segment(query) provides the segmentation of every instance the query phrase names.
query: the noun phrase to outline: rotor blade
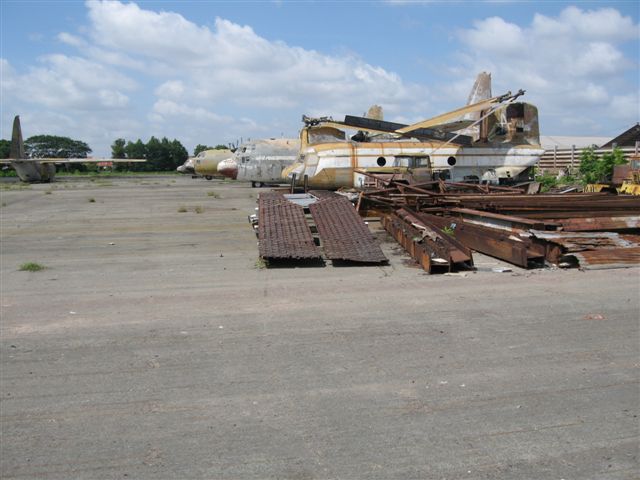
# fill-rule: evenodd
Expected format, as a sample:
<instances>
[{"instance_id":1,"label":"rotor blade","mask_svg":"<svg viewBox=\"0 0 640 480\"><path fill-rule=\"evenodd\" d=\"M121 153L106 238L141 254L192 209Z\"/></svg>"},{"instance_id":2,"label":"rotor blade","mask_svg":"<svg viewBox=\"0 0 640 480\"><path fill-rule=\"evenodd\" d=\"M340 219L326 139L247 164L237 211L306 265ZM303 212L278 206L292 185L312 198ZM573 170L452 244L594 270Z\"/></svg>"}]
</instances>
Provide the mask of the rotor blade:
<instances>
[{"instance_id":1,"label":"rotor blade","mask_svg":"<svg viewBox=\"0 0 640 480\"><path fill-rule=\"evenodd\" d=\"M493 105L521 95L525 92L521 90L514 96L509 92L506 94L478 102L474 104L463 107L457 109L421 122L396 130L399 133L405 133L410 132L419 128L433 128L433 127L441 124L445 124L465 114L488 109Z\"/></svg>"}]
</instances>

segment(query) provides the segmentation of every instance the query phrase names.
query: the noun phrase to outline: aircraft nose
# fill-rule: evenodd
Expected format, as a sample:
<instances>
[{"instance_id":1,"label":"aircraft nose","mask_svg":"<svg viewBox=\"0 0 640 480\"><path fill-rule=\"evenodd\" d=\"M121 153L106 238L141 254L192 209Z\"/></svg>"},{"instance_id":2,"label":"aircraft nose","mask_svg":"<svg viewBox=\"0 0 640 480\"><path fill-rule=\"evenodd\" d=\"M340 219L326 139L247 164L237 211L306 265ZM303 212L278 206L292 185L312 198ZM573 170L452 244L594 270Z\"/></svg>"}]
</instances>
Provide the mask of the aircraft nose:
<instances>
[{"instance_id":1,"label":"aircraft nose","mask_svg":"<svg viewBox=\"0 0 640 480\"><path fill-rule=\"evenodd\" d=\"M218 173L219 173L225 177L230 178L236 180L238 171L237 167L233 166L222 166L222 168L218 168Z\"/></svg>"}]
</instances>

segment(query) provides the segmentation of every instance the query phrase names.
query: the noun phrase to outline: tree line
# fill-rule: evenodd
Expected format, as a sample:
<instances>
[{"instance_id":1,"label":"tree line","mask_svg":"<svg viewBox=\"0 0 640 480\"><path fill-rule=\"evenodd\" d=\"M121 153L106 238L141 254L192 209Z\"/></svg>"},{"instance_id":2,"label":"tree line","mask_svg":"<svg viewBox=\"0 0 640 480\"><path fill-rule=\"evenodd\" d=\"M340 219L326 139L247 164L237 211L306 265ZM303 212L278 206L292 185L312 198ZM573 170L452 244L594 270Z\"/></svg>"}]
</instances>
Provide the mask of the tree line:
<instances>
[{"instance_id":1,"label":"tree line","mask_svg":"<svg viewBox=\"0 0 640 480\"><path fill-rule=\"evenodd\" d=\"M153 136L146 143L139 139L134 142L119 138L114 141L111 146L111 154L112 158L124 159L128 158L137 159L144 158L148 162L127 164L114 164L114 170L143 171L173 171L187 160L189 153L178 139L169 140L166 136L160 139ZM67 137L48 135L38 135L27 138L24 142L25 152L28 158L87 158L93 151L87 143ZM0 143L0 158L10 158L11 141L2 139ZM93 167L80 164L67 165L67 169L84 171ZM198 144L193 155L197 155L200 151L215 148L227 148L221 145L210 147Z\"/></svg>"},{"instance_id":2,"label":"tree line","mask_svg":"<svg viewBox=\"0 0 640 480\"><path fill-rule=\"evenodd\" d=\"M130 158L133 159L145 159L148 161L143 163L123 164L117 164L113 167L118 170L139 171L173 171L187 160L188 156L188 152L181 142L176 139L170 141L165 137L158 139L153 136L145 143L140 139L134 142L119 138L115 140L111 146L111 154L113 158L122 159Z\"/></svg>"}]
</instances>

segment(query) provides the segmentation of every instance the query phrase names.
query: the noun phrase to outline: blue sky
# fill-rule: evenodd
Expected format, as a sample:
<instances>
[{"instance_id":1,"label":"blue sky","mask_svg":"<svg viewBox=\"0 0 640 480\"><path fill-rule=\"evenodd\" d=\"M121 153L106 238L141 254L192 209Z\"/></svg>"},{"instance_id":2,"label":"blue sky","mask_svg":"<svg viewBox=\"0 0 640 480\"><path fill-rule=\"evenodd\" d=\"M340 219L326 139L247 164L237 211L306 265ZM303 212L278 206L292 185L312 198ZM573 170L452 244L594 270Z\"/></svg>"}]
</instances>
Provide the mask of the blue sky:
<instances>
[{"instance_id":1,"label":"blue sky","mask_svg":"<svg viewBox=\"0 0 640 480\"><path fill-rule=\"evenodd\" d=\"M539 106L542 134L613 136L639 120L639 2L337 2L89 1L5 1L0 2L1 34L0 135L9 139L12 117L20 113L25 136L45 133L63 135L87 141L97 155L110 155L109 145L118 137L147 140L151 135L178 138L191 151L196 144L228 143L239 139L297 135L301 114L326 115L362 114L374 103L382 105L388 121L414 122L463 105L476 74L483 70L492 72L494 95L521 88L528 90L524 99Z\"/></svg>"}]
</instances>

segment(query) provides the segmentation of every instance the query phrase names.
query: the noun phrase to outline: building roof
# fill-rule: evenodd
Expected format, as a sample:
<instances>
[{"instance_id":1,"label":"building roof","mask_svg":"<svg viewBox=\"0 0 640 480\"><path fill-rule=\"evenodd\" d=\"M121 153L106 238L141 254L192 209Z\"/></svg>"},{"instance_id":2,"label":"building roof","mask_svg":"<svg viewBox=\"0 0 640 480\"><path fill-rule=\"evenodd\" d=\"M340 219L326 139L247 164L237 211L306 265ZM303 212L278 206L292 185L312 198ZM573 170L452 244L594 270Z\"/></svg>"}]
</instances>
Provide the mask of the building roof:
<instances>
[{"instance_id":1,"label":"building roof","mask_svg":"<svg viewBox=\"0 0 640 480\"><path fill-rule=\"evenodd\" d=\"M598 146L608 141L610 137L582 136L541 136L540 137L541 146L546 150L553 150L555 146L559 149L570 149L573 145L577 149L583 149L594 145Z\"/></svg>"},{"instance_id":2,"label":"building roof","mask_svg":"<svg viewBox=\"0 0 640 480\"><path fill-rule=\"evenodd\" d=\"M636 123L636 124L624 132L601 146L601 148L606 148L613 147L614 144L620 147L634 147L636 142L640 141L640 123Z\"/></svg>"}]
</instances>

